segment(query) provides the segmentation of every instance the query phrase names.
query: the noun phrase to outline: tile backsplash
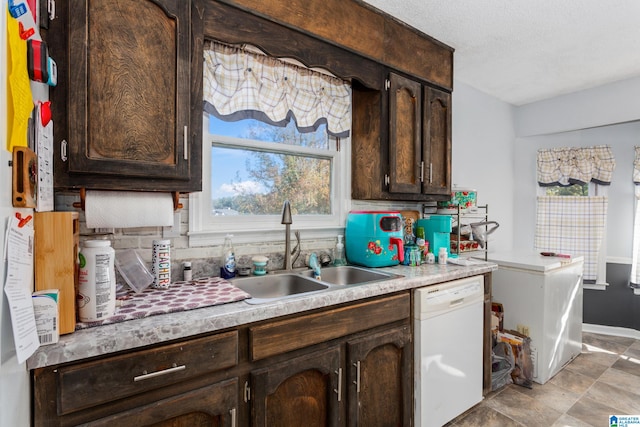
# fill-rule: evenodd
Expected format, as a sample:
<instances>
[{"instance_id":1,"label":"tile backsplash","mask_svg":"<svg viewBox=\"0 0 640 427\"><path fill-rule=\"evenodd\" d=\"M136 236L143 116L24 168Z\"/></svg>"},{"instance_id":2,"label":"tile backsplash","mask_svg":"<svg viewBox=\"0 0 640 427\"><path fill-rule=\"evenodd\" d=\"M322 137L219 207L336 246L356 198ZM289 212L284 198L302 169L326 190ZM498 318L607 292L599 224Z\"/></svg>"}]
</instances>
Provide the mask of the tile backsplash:
<instances>
[{"instance_id":1,"label":"tile backsplash","mask_svg":"<svg viewBox=\"0 0 640 427\"><path fill-rule=\"evenodd\" d=\"M73 203L79 201L78 193L67 192L56 193L55 204L55 209L59 211L77 210L80 215L80 239L81 247L83 241L93 239L105 239L110 240L116 252L127 249L134 249L147 264L150 269L151 263L153 241L161 239L171 240L171 281L183 280L182 263L189 260L192 264L193 278L219 276L221 245L205 247L189 247L188 230L188 217L189 199L188 195L181 195L180 202L184 206L179 212L180 219L179 232L172 233L173 237L167 237L163 232L163 227L147 227L120 229L99 230L87 229L83 210L73 207ZM268 270L277 270L282 269L284 262L283 256L284 250L284 229L283 231L283 241L269 244L239 244L234 241L234 248L238 267L251 267L252 263L251 258L255 255L263 255L269 258ZM305 257L311 252L324 253L332 256L335 238L316 240L306 240L302 238L301 243L301 252L297 259L292 259L294 268L305 267ZM292 229L292 247L296 246Z\"/></svg>"}]
</instances>

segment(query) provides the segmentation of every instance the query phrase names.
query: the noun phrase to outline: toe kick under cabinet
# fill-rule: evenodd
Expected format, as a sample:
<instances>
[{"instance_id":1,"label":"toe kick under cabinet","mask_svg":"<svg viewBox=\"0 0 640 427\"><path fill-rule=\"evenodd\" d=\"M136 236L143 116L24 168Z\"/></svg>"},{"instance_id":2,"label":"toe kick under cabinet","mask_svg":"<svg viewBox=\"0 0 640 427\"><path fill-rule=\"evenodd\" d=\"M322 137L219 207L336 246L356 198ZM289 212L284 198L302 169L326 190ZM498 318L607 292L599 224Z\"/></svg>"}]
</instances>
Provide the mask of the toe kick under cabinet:
<instances>
[{"instance_id":1,"label":"toe kick under cabinet","mask_svg":"<svg viewBox=\"0 0 640 427\"><path fill-rule=\"evenodd\" d=\"M412 346L410 316L410 291L404 292L242 326L236 329L109 356L33 370L33 418L35 426L65 426L78 425L101 426L127 425L182 426L334 426L411 425L413 393Z\"/></svg>"}]
</instances>

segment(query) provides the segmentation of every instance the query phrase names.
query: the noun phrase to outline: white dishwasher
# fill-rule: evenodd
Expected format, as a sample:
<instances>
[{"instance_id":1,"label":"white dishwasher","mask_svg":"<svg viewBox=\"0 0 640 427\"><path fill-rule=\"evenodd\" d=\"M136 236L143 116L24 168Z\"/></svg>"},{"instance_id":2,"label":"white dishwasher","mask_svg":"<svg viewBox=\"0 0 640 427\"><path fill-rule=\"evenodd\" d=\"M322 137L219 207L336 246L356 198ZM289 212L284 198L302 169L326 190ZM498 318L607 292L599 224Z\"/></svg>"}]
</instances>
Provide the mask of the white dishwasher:
<instances>
[{"instance_id":1,"label":"white dishwasher","mask_svg":"<svg viewBox=\"0 0 640 427\"><path fill-rule=\"evenodd\" d=\"M440 427L482 400L483 378L483 310L484 276L474 276L467 278L421 288L415 291L414 324L415 355L414 359L415 373L415 425L419 427Z\"/></svg>"}]
</instances>

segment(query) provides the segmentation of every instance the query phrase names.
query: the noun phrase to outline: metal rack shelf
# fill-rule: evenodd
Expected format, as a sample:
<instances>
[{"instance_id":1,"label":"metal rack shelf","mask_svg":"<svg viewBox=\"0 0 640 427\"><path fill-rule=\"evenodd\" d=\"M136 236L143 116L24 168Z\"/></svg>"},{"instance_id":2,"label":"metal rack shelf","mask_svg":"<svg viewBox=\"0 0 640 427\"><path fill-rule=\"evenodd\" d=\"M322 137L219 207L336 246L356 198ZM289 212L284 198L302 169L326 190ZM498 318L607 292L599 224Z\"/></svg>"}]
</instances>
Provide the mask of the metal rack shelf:
<instances>
[{"instance_id":1,"label":"metal rack shelf","mask_svg":"<svg viewBox=\"0 0 640 427\"><path fill-rule=\"evenodd\" d=\"M470 224L488 222L488 205L483 206L477 206L474 211L468 210L462 210L458 205L457 213L451 214L452 218L452 227L455 227L456 232L451 234L451 244L450 253L463 257L468 257L481 258L487 261L488 251L488 242L485 240L481 242L473 238L473 230ZM461 237L467 233L462 234L462 229L468 226L471 230L469 234L468 240ZM487 225L481 225L481 231L487 235ZM470 249L463 249L466 245Z\"/></svg>"}]
</instances>

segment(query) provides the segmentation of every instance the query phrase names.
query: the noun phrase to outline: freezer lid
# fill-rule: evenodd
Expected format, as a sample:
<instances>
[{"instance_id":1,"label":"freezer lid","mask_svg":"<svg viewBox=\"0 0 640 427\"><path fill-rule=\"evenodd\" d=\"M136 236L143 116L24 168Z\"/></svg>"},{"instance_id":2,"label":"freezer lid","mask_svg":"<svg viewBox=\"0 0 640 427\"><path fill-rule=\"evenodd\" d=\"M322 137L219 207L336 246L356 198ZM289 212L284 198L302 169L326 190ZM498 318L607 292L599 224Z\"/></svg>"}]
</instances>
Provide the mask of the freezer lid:
<instances>
[{"instance_id":1,"label":"freezer lid","mask_svg":"<svg viewBox=\"0 0 640 427\"><path fill-rule=\"evenodd\" d=\"M564 267L578 263L583 262L584 256L572 256L571 261L564 258L542 256L539 252L531 251L517 251L513 252L500 252L488 254L488 261L496 263L500 267L506 267L545 273Z\"/></svg>"}]
</instances>

